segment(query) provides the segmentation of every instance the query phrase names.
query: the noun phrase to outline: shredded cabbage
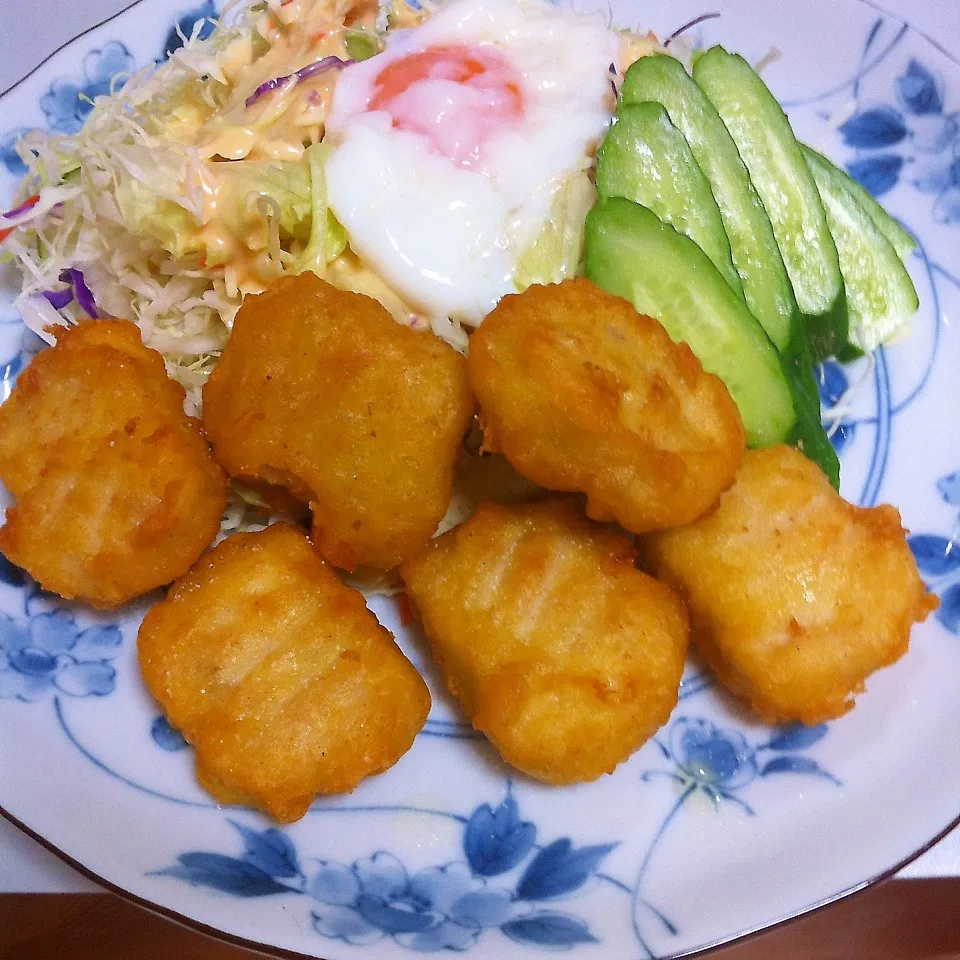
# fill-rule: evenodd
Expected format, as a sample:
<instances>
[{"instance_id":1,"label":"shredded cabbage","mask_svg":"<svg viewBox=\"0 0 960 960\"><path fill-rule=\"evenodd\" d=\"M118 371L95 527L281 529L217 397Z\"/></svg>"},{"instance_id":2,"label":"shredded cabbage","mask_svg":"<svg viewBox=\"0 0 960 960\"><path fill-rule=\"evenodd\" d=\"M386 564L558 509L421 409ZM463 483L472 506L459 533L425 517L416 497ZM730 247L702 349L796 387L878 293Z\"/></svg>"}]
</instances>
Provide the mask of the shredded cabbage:
<instances>
[{"instance_id":1,"label":"shredded cabbage","mask_svg":"<svg viewBox=\"0 0 960 960\"><path fill-rule=\"evenodd\" d=\"M354 52L373 53L381 41L374 29L379 10L358 0L268 0L243 9L231 3L209 38L200 40L201 22L166 63L137 72L109 96L98 98L82 130L73 136L33 131L22 138L17 149L29 169L20 191L22 199L39 193L39 202L9 222L15 228L2 247L19 262L24 282L16 305L28 326L49 341L48 326L80 320L85 315L76 298L58 311L43 294L62 291L61 274L69 268L80 271L101 313L135 320L146 344L164 354L169 373L187 389L187 410L199 411L201 386L224 345L243 295L261 290L277 276L309 269L321 274L346 245L346 234L327 209L320 141L335 77L323 73L247 107L249 95L267 80L330 56L347 57L348 41ZM383 16L388 24L400 16L392 5Z\"/></svg>"}]
</instances>

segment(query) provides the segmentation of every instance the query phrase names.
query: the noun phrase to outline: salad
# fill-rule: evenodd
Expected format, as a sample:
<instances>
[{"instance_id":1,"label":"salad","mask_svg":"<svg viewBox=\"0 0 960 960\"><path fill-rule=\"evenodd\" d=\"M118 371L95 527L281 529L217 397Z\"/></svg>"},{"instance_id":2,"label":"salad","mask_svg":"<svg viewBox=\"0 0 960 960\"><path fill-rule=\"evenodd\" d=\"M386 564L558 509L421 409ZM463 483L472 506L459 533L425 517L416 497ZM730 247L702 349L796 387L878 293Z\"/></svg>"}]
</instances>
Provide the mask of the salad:
<instances>
[{"instance_id":1,"label":"salad","mask_svg":"<svg viewBox=\"0 0 960 960\"><path fill-rule=\"evenodd\" d=\"M186 386L191 413L199 410L199 390L226 340L243 295L259 292L280 276L311 270L339 286L376 296L400 319L413 325L428 322L462 349L466 341L458 326L408 304L375 266L354 252L345 229L328 207L326 125L337 83L345 69L383 51L388 40L429 19L431 8L395 2L377 5L367 0L266 0L250 6L231 1L208 37L202 40L203 21L166 62L121 79L112 95L98 98L82 130L74 136L32 131L17 146L28 169L16 206L3 215L2 252L17 259L24 279L17 306L28 326L50 342L46 327L92 317L131 317L139 326L145 343L165 356L169 374ZM543 209L531 221L516 277L518 286L549 276L558 279L577 268L584 215L595 197L585 171L592 157L586 145L572 170L559 169L545 185ZM615 36L605 30L619 66L658 46L649 36L623 31ZM599 106L592 139L607 125L612 106L605 61L594 71L609 101Z\"/></svg>"},{"instance_id":2,"label":"salad","mask_svg":"<svg viewBox=\"0 0 960 960\"><path fill-rule=\"evenodd\" d=\"M98 100L81 132L72 136L33 132L18 147L28 167L24 201L5 217L17 227L3 244L25 271L18 306L27 324L42 336L48 324L109 315L135 318L145 342L165 355L169 373L185 385L194 403L211 361L222 348L243 295L262 290L271 279L309 266L322 271L344 246L343 233L327 215L318 151L304 143L320 142L336 71L351 59L367 56L378 50L387 21L376 8L350 3L312 4L297 1L240 8L230 5L208 39L200 39L201 22L181 49L157 69L148 68L127 79L120 90ZM403 7L391 16L390 23L418 17Z\"/></svg>"}]
</instances>

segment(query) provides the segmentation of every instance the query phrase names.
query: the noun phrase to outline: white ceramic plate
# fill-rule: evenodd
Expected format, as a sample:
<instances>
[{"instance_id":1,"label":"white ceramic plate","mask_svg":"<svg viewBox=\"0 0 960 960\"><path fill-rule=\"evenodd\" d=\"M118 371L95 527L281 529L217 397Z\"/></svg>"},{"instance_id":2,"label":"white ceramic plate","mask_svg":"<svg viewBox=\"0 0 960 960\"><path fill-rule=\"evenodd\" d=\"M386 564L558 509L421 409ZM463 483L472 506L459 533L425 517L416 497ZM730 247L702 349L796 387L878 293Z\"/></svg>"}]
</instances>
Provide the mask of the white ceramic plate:
<instances>
[{"instance_id":1,"label":"white ceramic plate","mask_svg":"<svg viewBox=\"0 0 960 960\"><path fill-rule=\"evenodd\" d=\"M479 958L537 957L547 948L608 960L680 954L736 938L855 890L898 867L947 830L960 811L960 697L960 550L952 549L960 502L960 392L955 371L959 334L949 323L960 305L960 66L923 38L859 0L724 0L713 5L723 16L699 28L700 43L721 42L755 60L776 45L784 54L765 74L803 137L852 170L921 241L910 265L923 305L911 340L879 353L874 367L828 365L822 374L827 403L862 376L864 385L839 432L846 497L867 505L887 500L901 507L922 572L943 603L938 614L915 631L910 653L873 679L852 715L814 729L772 729L750 721L692 663L671 723L615 774L579 788L551 789L510 773L484 741L474 737L437 683L419 636L403 628L392 600L374 607L433 685L436 705L426 728L400 764L347 797L318 802L303 821L281 832L249 810L218 808L194 782L191 753L160 718L136 670L134 637L142 606L105 619L41 595L17 570L4 566L0 596L0 806L9 817L119 891L230 937L310 956L367 960L454 949ZM12 196L17 168L10 144L20 129L38 125L74 131L86 112L83 98L106 91L113 75L162 57L177 17L189 24L212 7L188 9L190 0L146 0L74 42L5 94L0 111L0 185L5 200ZM703 11L702 0L614 2L616 20L665 34ZM11 308L13 281L8 270L0 303L0 363L7 385L37 347Z\"/></svg>"}]
</instances>

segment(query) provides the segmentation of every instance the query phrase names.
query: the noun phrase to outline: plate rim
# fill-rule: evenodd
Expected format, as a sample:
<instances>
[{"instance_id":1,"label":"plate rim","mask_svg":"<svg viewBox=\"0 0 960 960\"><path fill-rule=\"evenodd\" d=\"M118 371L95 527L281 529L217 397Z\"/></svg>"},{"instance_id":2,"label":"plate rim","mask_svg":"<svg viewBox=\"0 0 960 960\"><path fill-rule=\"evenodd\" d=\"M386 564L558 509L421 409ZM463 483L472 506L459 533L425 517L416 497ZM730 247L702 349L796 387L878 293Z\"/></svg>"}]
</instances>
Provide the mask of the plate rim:
<instances>
[{"instance_id":1,"label":"plate rim","mask_svg":"<svg viewBox=\"0 0 960 960\"><path fill-rule=\"evenodd\" d=\"M209 924L126 888L104 877L63 850L52 841L33 830L0 804L0 816L63 863L101 888L100 893L111 893L141 909L215 940L281 960L318 960L320 953L306 953L247 938ZM685 960L704 957L726 947L746 942L775 931L885 882L925 854L955 830L960 831L960 809L957 814L929 840L891 866L874 875L802 907L769 923L746 928L686 951L663 954L658 960ZM80 40L124 16L149 0L131 0L120 9L96 22L63 42L0 92L0 102ZM960 56L952 52L905 16L892 12L876 0L850 0L851 4L868 8L918 36L960 69Z\"/></svg>"},{"instance_id":2,"label":"plate rim","mask_svg":"<svg viewBox=\"0 0 960 960\"><path fill-rule=\"evenodd\" d=\"M0 101L36 73L59 54L80 39L105 25L122 16L146 0L132 0L121 9L93 24L74 36L66 40L45 56L26 72L0 92ZM958 66L960 66L960 57L949 50L927 32L899 14L891 12L875 0L852 0L852 2L859 3L904 26L922 38Z\"/></svg>"},{"instance_id":3,"label":"plate rim","mask_svg":"<svg viewBox=\"0 0 960 960\"><path fill-rule=\"evenodd\" d=\"M111 893L132 904L196 932L222 942L283 960L322 960L319 954L309 954L249 939L208 924L135 893L108 880L70 856L49 840L31 829L0 804L0 816L61 861L89 880L104 888L102 892ZM690 950L661 955L657 960L692 960L704 957L722 948L746 942L775 931L876 886L887 880L928 851L954 830L960 828L960 813L940 831L922 846L885 871L767 924L747 929Z\"/></svg>"}]
</instances>

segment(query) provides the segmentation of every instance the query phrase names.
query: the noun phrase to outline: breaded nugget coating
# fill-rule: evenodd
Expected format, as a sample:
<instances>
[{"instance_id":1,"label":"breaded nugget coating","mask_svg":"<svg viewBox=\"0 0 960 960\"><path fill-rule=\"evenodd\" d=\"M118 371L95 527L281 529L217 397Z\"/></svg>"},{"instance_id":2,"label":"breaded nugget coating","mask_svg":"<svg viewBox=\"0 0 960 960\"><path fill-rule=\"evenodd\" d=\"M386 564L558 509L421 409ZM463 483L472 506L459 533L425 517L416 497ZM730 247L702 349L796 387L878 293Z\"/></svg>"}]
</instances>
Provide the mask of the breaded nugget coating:
<instances>
[{"instance_id":1,"label":"breaded nugget coating","mask_svg":"<svg viewBox=\"0 0 960 960\"><path fill-rule=\"evenodd\" d=\"M547 286L532 286L520 294L505 296L471 337L468 360L470 382L480 404L487 449L502 452L519 473L548 489L586 493L590 518L616 522L635 533L691 522L711 506L732 481L745 449L745 434L739 411L721 379L704 371L687 344L674 344L660 322L636 312L632 305L582 278Z\"/></svg>"},{"instance_id":2,"label":"breaded nugget coating","mask_svg":"<svg viewBox=\"0 0 960 960\"><path fill-rule=\"evenodd\" d=\"M766 723L801 722L814 725L841 715L851 709L869 674L898 660L907 650L911 626L937 607L937 599L926 591L905 538L898 511L889 505L861 509L842 500L817 465L791 447L780 445L747 453L734 484L722 497L718 508L690 526L651 535L644 540L645 561L654 574L677 588L689 602L693 642L725 686L751 706Z\"/></svg>"},{"instance_id":3,"label":"breaded nugget coating","mask_svg":"<svg viewBox=\"0 0 960 960\"><path fill-rule=\"evenodd\" d=\"M533 504L502 506L482 504L467 522L431 542L426 551L400 568L409 596L449 686L476 728L487 735L507 762L536 778L556 785L588 781L610 772L639 748L668 718L677 701L688 638L687 614L672 590L633 567L633 549L628 537L586 521L571 502L556 500Z\"/></svg>"},{"instance_id":4,"label":"breaded nugget coating","mask_svg":"<svg viewBox=\"0 0 960 960\"><path fill-rule=\"evenodd\" d=\"M195 747L198 780L220 801L243 803L262 809L282 823L302 818L316 795L350 792L365 778L389 769L410 747L429 713L430 696L422 679L356 591L342 584L299 529L279 522L260 532L234 535L222 542L171 588L168 597L149 611L138 634L138 654L145 682L169 719Z\"/></svg>"},{"instance_id":5,"label":"breaded nugget coating","mask_svg":"<svg viewBox=\"0 0 960 960\"><path fill-rule=\"evenodd\" d=\"M361 565L387 570L424 547L448 507L458 446L474 409L462 356L430 332L418 332L398 324L375 299L336 289L310 273L279 280L265 293L244 300L226 348L203 391L203 418L217 457L231 475L282 485L312 507L314 544L327 560L350 571Z\"/></svg>"},{"instance_id":6,"label":"breaded nugget coating","mask_svg":"<svg viewBox=\"0 0 960 960\"><path fill-rule=\"evenodd\" d=\"M142 344L137 326L125 321L88 321L69 329L58 329L56 345L38 354L20 375L8 400L0 408L0 477L15 500L0 531L0 549L9 560L27 570L44 588L67 598L82 598L98 608L111 608L165 584L187 571L217 534L226 501L226 477L211 455L198 422L184 415L184 389L167 377L162 356Z\"/></svg>"}]
</instances>

